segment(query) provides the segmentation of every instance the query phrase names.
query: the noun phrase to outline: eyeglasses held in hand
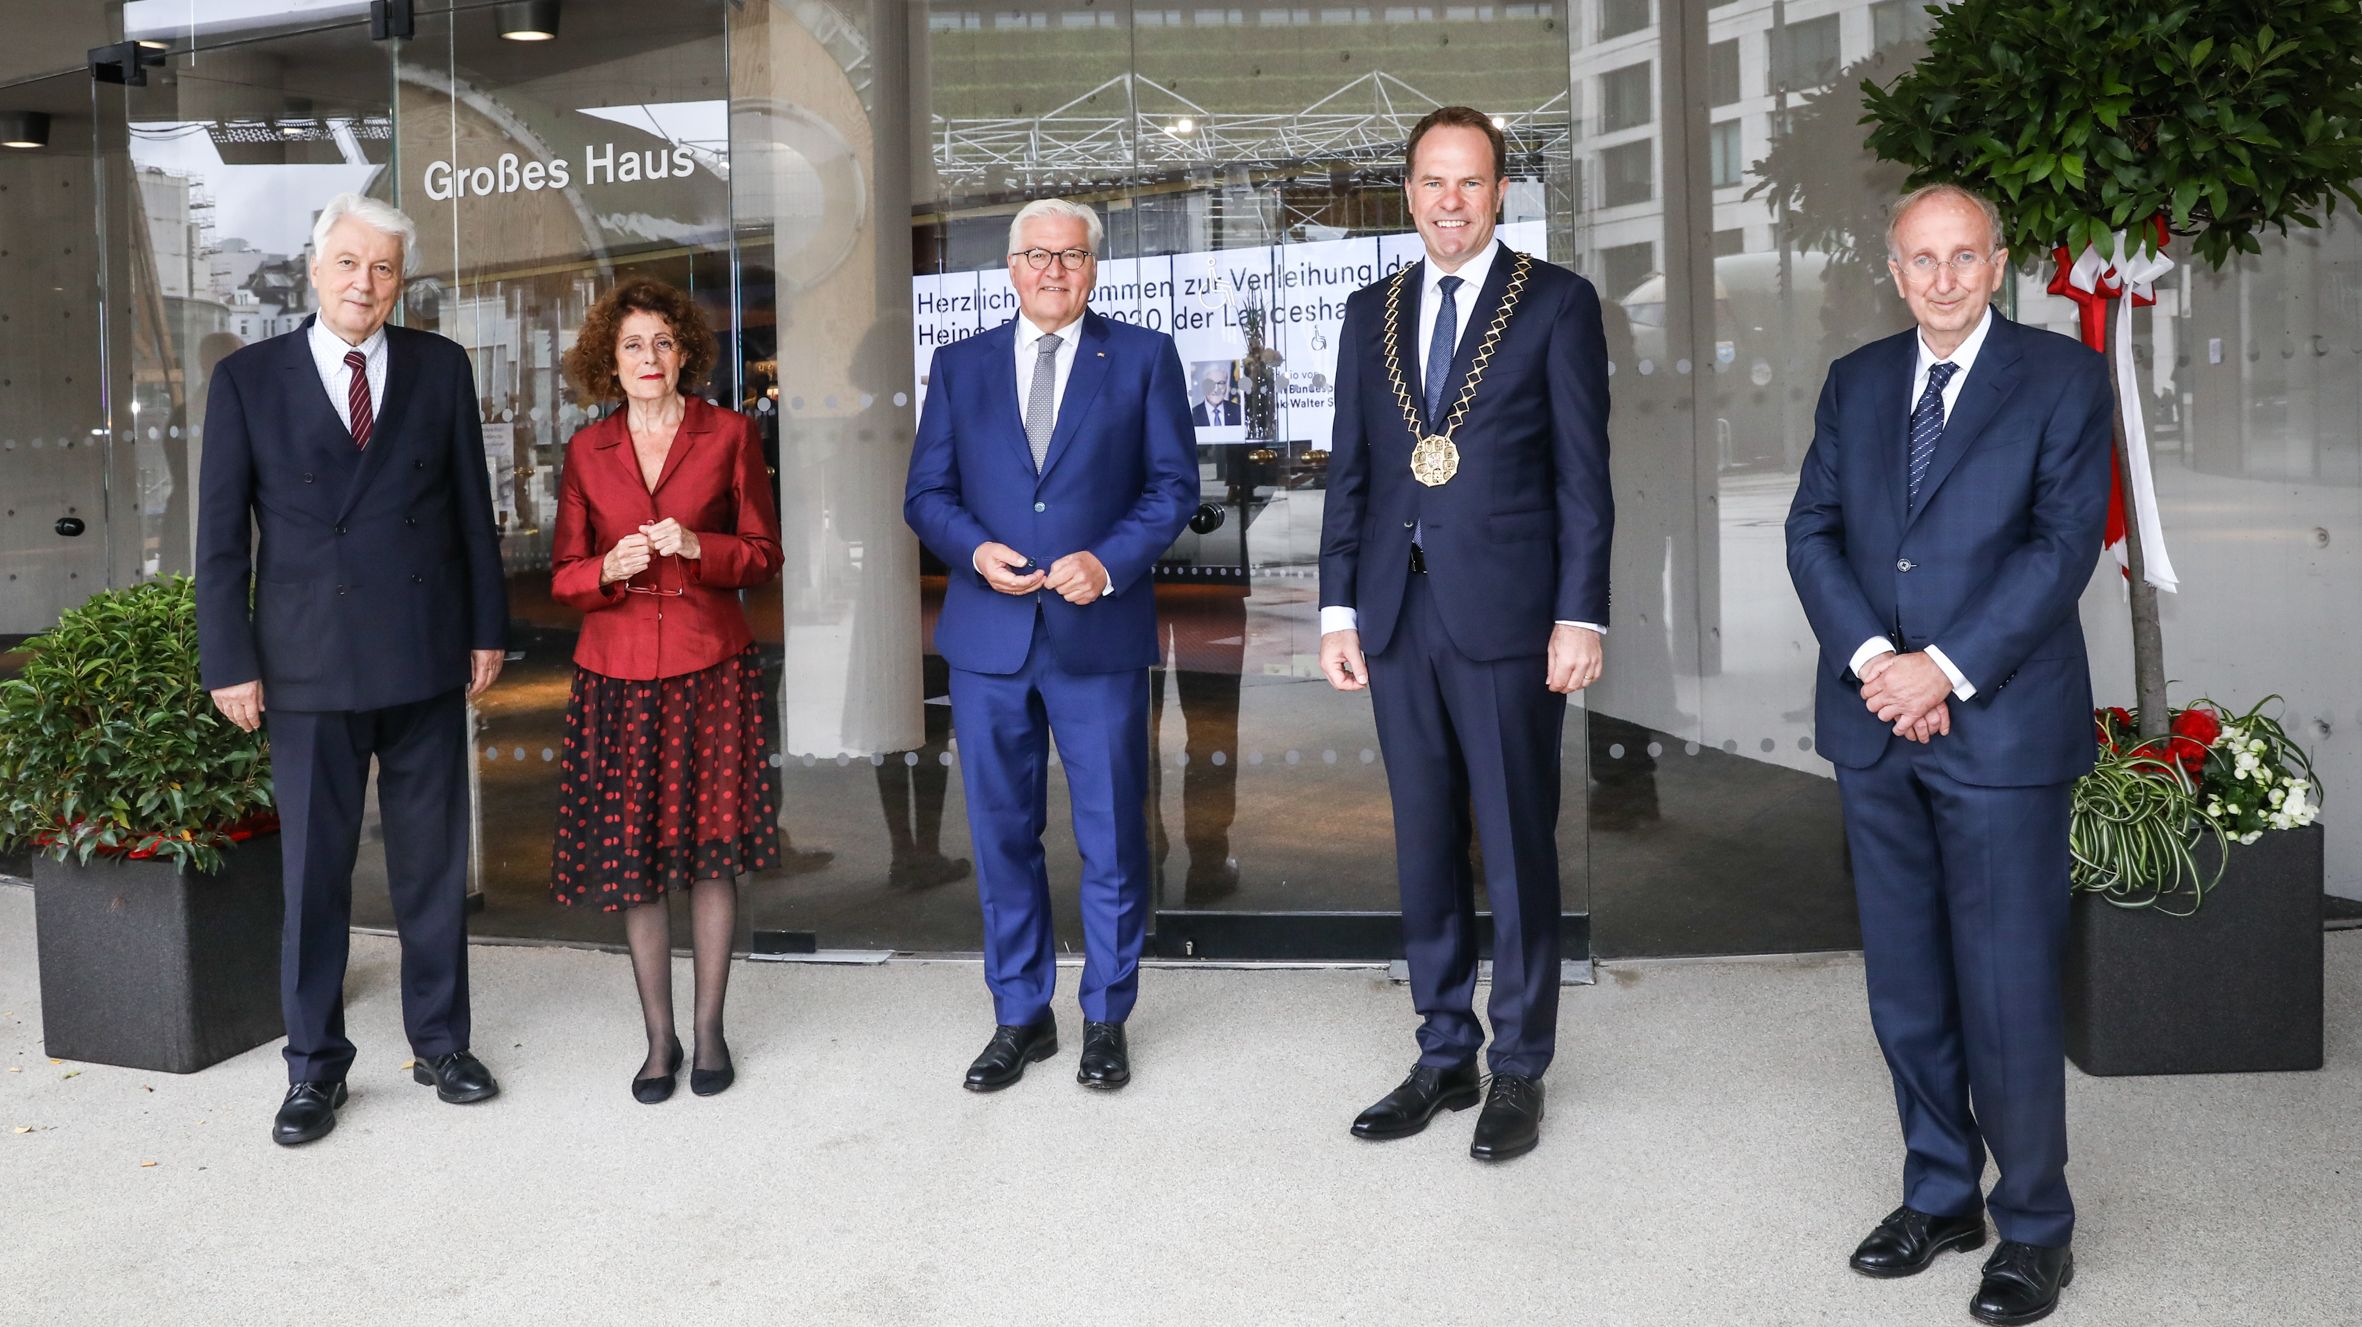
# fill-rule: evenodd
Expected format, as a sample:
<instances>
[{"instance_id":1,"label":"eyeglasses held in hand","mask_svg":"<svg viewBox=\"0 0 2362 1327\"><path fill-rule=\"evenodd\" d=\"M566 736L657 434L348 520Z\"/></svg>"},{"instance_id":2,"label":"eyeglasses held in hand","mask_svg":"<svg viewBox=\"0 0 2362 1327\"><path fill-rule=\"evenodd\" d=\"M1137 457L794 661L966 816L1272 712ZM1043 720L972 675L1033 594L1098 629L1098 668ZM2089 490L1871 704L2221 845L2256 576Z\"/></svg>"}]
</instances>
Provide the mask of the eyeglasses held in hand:
<instances>
[{"instance_id":1,"label":"eyeglasses held in hand","mask_svg":"<svg viewBox=\"0 0 2362 1327\"><path fill-rule=\"evenodd\" d=\"M1094 255L1090 250L1082 248L1071 248L1059 251L1052 251L1036 247L1012 253L1010 257L1021 257L1034 271L1044 270L1054 257L1065 270L1077 270Z\"/></svg>"}]
</instances>

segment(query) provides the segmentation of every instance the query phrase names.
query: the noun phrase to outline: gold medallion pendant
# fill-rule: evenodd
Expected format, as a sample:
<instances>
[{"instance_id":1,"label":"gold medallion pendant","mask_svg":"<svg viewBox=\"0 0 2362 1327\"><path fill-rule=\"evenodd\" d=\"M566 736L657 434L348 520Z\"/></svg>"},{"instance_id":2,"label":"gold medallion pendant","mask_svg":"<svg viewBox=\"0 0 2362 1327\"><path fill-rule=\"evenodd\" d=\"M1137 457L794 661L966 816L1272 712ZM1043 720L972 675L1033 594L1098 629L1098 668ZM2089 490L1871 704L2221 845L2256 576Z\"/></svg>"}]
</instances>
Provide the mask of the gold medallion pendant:
<instances>
[{"instance_id":1,"label":"gold medallion pendant","mask_svg":"<svg viewBox=\"0 0 2362 1327\"><path fill-rule=\"evenodd\" d=\"M1415 445L1411 461L1413 477L1424 486L1433 487L1444 485L1455 476L1459 467L1459 452L1450 437L1439 435L1430 435L1421 438Z\"/></svg>"},{"instance_id":2,"label":"gold medallion pendant","mask_svg":"<svg viewBox=\"0 0 2362 1327\"><path fill-rule=\"evenodd\" d=\"M1466 370L1458 397L1443 421L1429 420L1423 430L1420 411L1414 406L1402 368L1401 294L1414 268L1407 266L1397 272L1387 288L1383 348L1390 384L1410 436L1414 439L1411 468L1415 480L1426 487L1442 487L1454 478L1460 467L1460 454L1452 437L1468 413L1490 361L1498 347L1531 271L1531 259L1514 251L1505 251L1510 261L1510 275L1494 315Z\"/></svg>"}]
</instances>

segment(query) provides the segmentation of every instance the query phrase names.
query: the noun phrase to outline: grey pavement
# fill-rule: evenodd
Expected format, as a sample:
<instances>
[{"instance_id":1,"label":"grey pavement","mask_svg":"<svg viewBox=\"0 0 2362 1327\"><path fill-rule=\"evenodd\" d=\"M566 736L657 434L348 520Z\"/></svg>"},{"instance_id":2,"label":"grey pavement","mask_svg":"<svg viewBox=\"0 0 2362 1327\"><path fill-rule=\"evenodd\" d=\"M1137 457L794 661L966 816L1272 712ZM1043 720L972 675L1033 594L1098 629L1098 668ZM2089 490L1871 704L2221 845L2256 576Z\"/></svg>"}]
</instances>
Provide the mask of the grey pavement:
<instances>
[{"instance_id":1,"label":"grey pavement","mask_svg":"<svg viewBox=\"0 0 2362 1327\"><path fill-rule=\"evenodd\" d=\"M472 952L478 1050L503 1078L504 1095L478 1107L443 1106L404 1072L392 941L357 937L349 988L353 1096L331 1138L291 1151L266 1139L284 1073L274 1046L188 1077L50 1062L40 1053L31 892L0 885L0 1323L1003 1323L1962 1324L1978 1261L1952 1255L1911 1281L1868 1282L1843 1268L1853 1241L1897 1200L1898 1135L1853 956L1606 965L1599 986L1567 990L1542 1148L1525 1159L1485 1168L1464 1154L1474 1113L1447 1116L1419 1138L1365 1145L1345 1133L1354 1111L1394 1083L1411 1059L1409 995L1375 970L1149 970L1131 1027L1137 1080L1124 1093L1094 1095L1071 1081L1081 1026L1062 970L1062 1052L1005 1093L975 1097L956 1086L990 1019L976 963L901 961L870 968L738 964L731 1004L740 1083L727 1095L642 1108L627 1096L639 1025L623 957L591 949L479 946ZM2329 934L2331 1066L2321 1074L2070 1082L2080 1270L2056 1323L2190 1327L2356 1323L2362 1200L2362 931Z\"/></svg>"}]
</instances>

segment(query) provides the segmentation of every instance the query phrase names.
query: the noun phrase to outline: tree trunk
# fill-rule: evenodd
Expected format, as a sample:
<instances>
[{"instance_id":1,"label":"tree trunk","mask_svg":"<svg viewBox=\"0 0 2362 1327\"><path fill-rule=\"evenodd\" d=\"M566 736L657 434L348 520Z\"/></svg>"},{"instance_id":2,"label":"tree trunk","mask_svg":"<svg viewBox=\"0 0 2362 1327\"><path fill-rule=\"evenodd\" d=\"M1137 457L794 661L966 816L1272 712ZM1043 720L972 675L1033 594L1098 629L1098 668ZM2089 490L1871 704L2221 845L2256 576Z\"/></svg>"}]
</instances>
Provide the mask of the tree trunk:
<instances>
[{"instance_id":1,"label":"tree trunk","mask_svg":"<svg viewBox=\"0 0 2362 1327\"><path fill-rule=\"evenodd\" d=\"M2139 525L2131 494L2131 478L2122 399L2119 393L2114 402L2112 436L2118 479L2124 490L2127 531L2125 543L2128 566L2135 690L2139 735L2144 738L2165 736L2169 727L2166 677L2157 588L2146 581ZM2110 299L2106 305L2106 346L2114 346L2118 320L2130 316L2123 299ZM2121 393L2111 373L2112 392Z\"/></svg>"}]
</instances>

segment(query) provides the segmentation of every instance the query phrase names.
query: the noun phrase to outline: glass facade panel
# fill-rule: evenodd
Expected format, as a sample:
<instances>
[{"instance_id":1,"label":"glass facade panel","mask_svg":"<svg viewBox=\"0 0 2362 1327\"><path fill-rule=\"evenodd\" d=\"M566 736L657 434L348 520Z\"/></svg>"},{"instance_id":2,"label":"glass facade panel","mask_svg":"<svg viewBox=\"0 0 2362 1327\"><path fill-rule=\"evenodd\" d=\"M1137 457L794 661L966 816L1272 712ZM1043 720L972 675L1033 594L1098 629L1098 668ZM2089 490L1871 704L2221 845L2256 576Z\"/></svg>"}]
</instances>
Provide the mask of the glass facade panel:
<instances>
[{"instance_id":1,"label":"glass facade panel","mask_svg":"<svg viewBox=\"0 0 2362 1327\"><path fill-rule=\"evenodd\" d=\"M565 389L556 366L592 300L626 274L658 275L693 292L724 341L708 397L756 418L776 476L787 564L780 582L748 596L779 730L786 868L748 883L745 924L834 946L973 951L979 935L944 663L929 645L943 580L901 523L902 476L933 349L1009 317L1006 226L1029 198L1082 197L1108 220L1097 309L1176 336L1199 414L1200 512L1156 573L1164 659L1151 680L1157 935L1167 952L1251 957L1206 925L1209 914L1298 925L1393 905L1384 774L1367 708L1317 680L1316 568L1338 307L1349 290L1416 253L1399 186L1401 139L1432 104L1464 100L1499 116L1512 147L1505 237L1590 276L1603 297L1614 377L1615 611L1607 674L1569 716L1561 842L1567 903L1607 954L1847 947L1854 941L1833 784L1810 742L1811 638L1784 575L1781 528L1829 359L1909 324L1883 273L1879 216L1901 178L1860 151L1859 83L1890 80L1924 49L1918 6L1861 0L1601 0L1499 9L1243 7L1149 10L1052 0L1011 9L573 1L553 42L504 41L488 4L426 5L412 41L369 42L364 4L133 4L124 23L174 45L145 88L95 88L81 71L0 88L0 108L50 114L45 147L0 151L0 330L48 329L0 379L0 650L96 588L187 567L207 374L228 349L291 329L308 313L307 231L327 195L353 187L402 205L422 226L401 319L457 339L474 357L512 598L515 658L475 718L484 933L613 940L613 920L559 912L543 896L575 617L547 596L551 504L565 441L597 413ZM2245 703L2277 691L2332 796L2362 783L2351 688L2362 640L2347 622L2362 513L2362 231L2346 215L2215 273L2179 269L2133 322L2169 540L2185 587L2164 606L2175 693ZM2083 608L2103 700L2129 694L2129 650L2112 569L2099 568ZM1053 776L1047 848L1063 941L1079 944L1064 780ZM2069 331L2072 311L2028 268L2005 293L2014 317ZM2362 829L2331 822L2331 887L2362 894ZM362 890L359 916L382 921L382 891Z\"/></svg>"},{"instance_id":2,"label":"glass facade panel","mask_svg":"<svg viewBox=\"0 0 2362 1327\"><path fill-rule=\"evenodd\" d=\"M105 191L125 185L120 153L105 153L90 80L79 72L0 89L0 113L39 115L44 144L31 148L0 148L0 333L13 349L0 373L0 670L9 669L7 652L25 637L53 625L61 612L129 573L145 498L130 481L128 431L118 442L109 411L116 391L106 376L102 342L108 273L104 248L91 229ZM118 551L115 512L126 516Z\"/></svg>"}]
</instances>

